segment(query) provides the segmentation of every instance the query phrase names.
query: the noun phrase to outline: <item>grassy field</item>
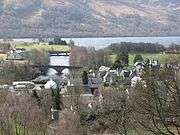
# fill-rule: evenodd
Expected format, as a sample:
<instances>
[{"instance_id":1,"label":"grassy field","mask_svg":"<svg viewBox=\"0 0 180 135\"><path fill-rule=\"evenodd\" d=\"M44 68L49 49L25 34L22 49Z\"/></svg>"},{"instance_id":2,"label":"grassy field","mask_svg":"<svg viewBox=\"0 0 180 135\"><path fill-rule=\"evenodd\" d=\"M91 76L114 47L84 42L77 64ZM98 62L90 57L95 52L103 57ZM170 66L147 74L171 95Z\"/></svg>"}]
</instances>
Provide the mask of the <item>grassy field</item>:
<instances>
[{"instance_id":1,"label":"grassy field","mask_svg":"<svg viewBox=\"0 0 180 135\"><path fill-rule=\"evenodd\" d=\"M52 45L40 44L42 45L34 44L20 44L16 45L16 48L23 48L27 50L25 51L30 51L34 49L40 50L53 51L69 51L72 49L68 46L62 45ZM7 54L1 53L0 54L0 61L2 60L6 60L7 58ZM22 61L18 61L18 63L23 63Z\"/></svg>"},{"instance_id":2,"label":"grassy field","mask_svg":"<svg viewBox=\"0 0 180 135\"><path fill-rule=\"evenodd\" d=\"M157 60L162 64L163 64L167 63L172 62L179 59L180 61L180 54L150 54L146 53L148 54L140 54L143 56L144 60L148 59L152 59ZM136 54L129 54L129 65L132 66L133 65L133 61ZM111 58L113 62L116 60L116 55L114 54L115 55L111 55Z\"/></svg>"},{"instance_id":3,"label":"grassy field","mask_svg":"<svg viewBox=\"0 0 180 135\"><path fill-rule=\"evenodd\" d=\"M16 48L23 48L27 50L28 51L32 50L33 49L43 50L50 51L70 51L70 47L69 46L61 45L52 45L40 44L42 45L34 44L20 44L16 45Z\"/></svg>"}]
</instances>

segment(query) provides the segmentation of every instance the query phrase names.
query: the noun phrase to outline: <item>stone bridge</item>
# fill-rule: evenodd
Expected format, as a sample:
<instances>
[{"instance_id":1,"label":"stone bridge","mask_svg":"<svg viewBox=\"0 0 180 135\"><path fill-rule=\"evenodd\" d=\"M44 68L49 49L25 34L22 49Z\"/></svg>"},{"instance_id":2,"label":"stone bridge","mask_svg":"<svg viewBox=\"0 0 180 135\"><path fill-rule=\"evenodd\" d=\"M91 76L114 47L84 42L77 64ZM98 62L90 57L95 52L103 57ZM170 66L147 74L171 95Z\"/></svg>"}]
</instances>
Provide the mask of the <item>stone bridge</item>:
<instances>
[{"instance_id":1,"label":"stone bridge","mask_svg":"<svg viewBox=\"0 0 180 135\"><path fill-rule=\"evenodd\" d=\"M32 68L38 68L44 76L47 72L49 68L55 69L58 73L59 74L61 74L64 69L75 70L81 69L83 67L69 66L60 66L46 65L31 65Z\"/></svg>"}]
</instances>

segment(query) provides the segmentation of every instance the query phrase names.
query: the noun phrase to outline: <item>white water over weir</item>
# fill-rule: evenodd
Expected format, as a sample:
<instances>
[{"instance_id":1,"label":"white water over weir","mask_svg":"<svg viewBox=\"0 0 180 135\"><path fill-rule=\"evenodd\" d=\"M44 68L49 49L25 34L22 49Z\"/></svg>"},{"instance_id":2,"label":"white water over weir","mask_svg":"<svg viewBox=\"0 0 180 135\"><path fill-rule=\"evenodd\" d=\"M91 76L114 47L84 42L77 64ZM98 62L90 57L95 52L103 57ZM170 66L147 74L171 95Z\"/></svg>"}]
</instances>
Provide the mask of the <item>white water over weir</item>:
<instances>
[{"instance_id":1,"label":"white water over weir","mask_svg":"<svg viewBox=\"0 0 180 135\"><path fill-rule=\"evenodd\" d=\"M50 60L49 65L54 66L70 66L70 63L69 56L50 56Z\"/></svg>"},{"instance_id":2,"label":"white water over weir","mask_svg":"<svg viewBox=\"0 0 180 135\"><path fill-rule=\"evenodd\" d=\"M49 64L51 66L64 66L69 67L70 65L70 55L69 57L70 53L65 53L61 52L63 53L59 52L61 53L56 53L50 54L49 59L50 59ZM64 69L62 72L64 73L62 74L68 74L69 72L69 70L68 69ZM55 71L51 69L49 71L50 75L51 73L55 73Z\"/></svg>"}]
</instances>

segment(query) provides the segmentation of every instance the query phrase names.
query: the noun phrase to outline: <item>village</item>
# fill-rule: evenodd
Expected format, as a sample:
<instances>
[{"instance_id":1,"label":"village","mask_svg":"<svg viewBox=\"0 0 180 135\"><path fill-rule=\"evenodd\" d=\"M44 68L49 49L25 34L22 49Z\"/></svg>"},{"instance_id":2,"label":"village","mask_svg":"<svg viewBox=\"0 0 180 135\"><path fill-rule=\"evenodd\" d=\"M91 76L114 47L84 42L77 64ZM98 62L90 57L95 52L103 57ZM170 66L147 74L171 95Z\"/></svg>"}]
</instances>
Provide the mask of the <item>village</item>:
<instances>
[{"instance_id":1,"label":"village","mask_svg":"<svg viewBox=\"0 0 180 135\"><path fill-rule=\"evenodd\" d=\"M39 68L42 74L36 78L34 78L31 80L16 81L14 82L10 85L5 84L0 86L0 89L7 89L7 88L11 91L22 91L26 89L33 90L38 90L49 89L52 87L57 87L55 80L62 86L59 87L64 87L77 85L87 85L89 88L88 93L90 94L94 94L94 91L99 89L98 88L105 85L109 86L113 85L117 83L120 85L127 85L130 87L135 87L136 84L142 79L141 77L143 73L143 69L146 67L153 69L157 69L158 70L164 66L166 65L164 65L158 62L158 60L151 59L148 63L146 63L142 60L137 60L131 68L118 68L114 70L113 70L109 67L102 65L96 71L92 69L88 70L86 74L87 74L87 83L86 81L82 82L82 75L78 75L83 71L83 68L81 67L70 66L70 55L71 51L58 51L54 50L56 51L49 51L48 57L58 56L58 61L62 61L59 63L53 62L50 57L49 64L47 65L32 65L33 68ZM6 55L3 59L2 58L1 64L14 62L15 63L22 63L26 60L25 56L26 50L25 48L15 48L15 46L11 45L12 48L9 51L1 49L1 56L5 51ZM166 66L170 66L170 63L169 65L167 64ZM69 74L73 73L73 75ZM67 89L63 92L67 91ZM83 92L87 92L86 90ZM72 76L74 77L69 77ZM73 79L75 78L76 80Z\"/></svg>"},{"instance_id":2,"label":"village","mask_svg":"<svg viewBox=\"0 0 180 135\"><path fill-rule=\"evenodd\" d=\"M10 68L14 66L18 69L18 65L27 65L27 70L23 70L19 72L27 71L25 74L33 74L32 79L26 79L14 80L6 84L1 83L0 88L1 91L7 91L16 95L21 96L25 94L34 95L39 104L40 100L38 95L44 92L49 92L55 96L52 95L52 105L50 105L50 121L51 121L48 125L48 134L55 134L56 130L56 123L61 120L61 110L69 110L73 112L79 112L79 103L83 103L83 107L88 109L93 110L98 106L102 104L106 99L103 94L106 90L111 89L122 89L123 94L120 94L127 100L132 96L136 88L141 84L144 88L148 87L147 81L151 76L147 76L144 79L144 73L148 71L153 74L155 74L162 70L166 68L172 70L174 73L169 77L175 78L179 75L180 69L180 63L170 62L172 63L160 63L157 59L152 59L144 60L141 55L136 55L133 65L129 66L125 64L115 62L115 67L105 65L101 64L96 69L84 67L81 65L71 65L72 58L78 57L73 55L73 48L79 48L75 46L68 45L70 49L63 50L52 48L53 46L49 47L48 43L41 46L47 46L51 49L44 52L39 55L36 55L41 52L39 52L31 59L28 58L27 55L30 51L23 48L17 48L14 42L8 42L3 45L9 46L8 50L3 46L1 48L1 56L4 55L1 59L1 72L8 72L3 71L5 67ZM37 62L33 62L34 59L37 59ZM160 80L156 82L163 83ZM42 42L37 44L43 44ZM1 76L1 80L4 78ZM38 62L44 60L40 63ZM40 57L43 55L43 58ZM80 56L80 60L82 59ZM152 77L156 76L154 75Z\"/></svg>"},{"instance_id":3,"label":"village","mask_svg":"<svg viewBox=\"0 0 180 135\"><path fill-rule=\"evenodd\" d=\"M180 135L180 0L0 0L0 135Z\"/></svg>"}]
</instances>

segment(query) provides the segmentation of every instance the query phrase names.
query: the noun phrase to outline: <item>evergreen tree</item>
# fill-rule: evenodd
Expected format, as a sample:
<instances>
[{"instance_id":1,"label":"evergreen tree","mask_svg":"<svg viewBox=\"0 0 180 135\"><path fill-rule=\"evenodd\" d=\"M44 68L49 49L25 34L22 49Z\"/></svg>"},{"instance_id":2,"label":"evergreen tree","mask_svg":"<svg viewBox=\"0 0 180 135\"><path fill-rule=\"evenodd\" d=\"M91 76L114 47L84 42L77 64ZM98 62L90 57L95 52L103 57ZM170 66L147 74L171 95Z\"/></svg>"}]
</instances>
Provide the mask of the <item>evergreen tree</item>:
<instances>
[{"instance_id":1,"label":"evergreen tree","mask_svg":"<svg viewBox=\"0 0 180 135\"><path fill-rule=\"evenodd\" d=\"M62 110L62 103L61 99L60 90L59 88L55 89L52 89L52 105L53 109L60 110Z\"/></svg>"},{"instance_id":2,"label":"evergreen tree","mask_svg":"<svg viewBox=\"0 0 180 135\"><path fill-rule=\"evenodd\" d=\"M134 56L134 61L133 59L134 64L137 62L143 62L144 61L142 55L138 54L136 54L135 58Z\"/></svg>"},{"instance_id":3,"label":"evergreen tree","mask_svg":"<svg viewBox=\"0 0 180 135\"><path fill-rule=\"evenodd\" d=\"M60 44L61 42L61 38L57 36L55 37L54 38L54 44Z\"/></svg>"},{"instance_id":4,"label":"evergreen tree","mask_svg":"<svg viewBox=\"0 0 180 135\"><path fill-rule=\"evenodd\" d=\"M118 59L114 62L113 67L113 69L122 69L123 67L123 66L120 60Z\"/></svg>"},{"instance_id":5,"label":"evergreen tree","mask_svg":"<svg viewBox=\"0 0 180 135\"><path fill-rule=\"evenodd\" d=\"M58 45L67 45L66 41L65 40L61 40L61 37L57 36L53 38L55 39L54 40L53 44Z\"/></svg>"},{"instance_id":6,"label":"evergreen tree","mask_svg":"<svg viewBox=\"0 0 180 135\"><path fill-rule=\"evenodd\" d=\"M146 67L149 67L150 61L149 59L146 59L145 62Z\"/></svg>"},{"instance_id":7,"label":"evergreen tree","mask_svg":"<svg viewBox=\"0 0 180 135\"><path fill-rule=\"evenodd\" d=\"M33 90L32 93L32 97L36 103L40 106L41 102L40 98L37 93L36 90Z\"/></svg>"},{"instance_id":8,"label":"evergreen tree","mask_svg":"<svg viewBox=\"0 0 180 135\"><path fill-rule=\"evenodd\" d=\"M124 51L118 54L115 62L113 67L116 68L122 68L129 65L129 55L127 51Z\"/></svg>"},{"instance_id":9,"label":"evergreen tree","mask_svg":"<svg viewBox=\"0 0 180 135\"><path fill-rule=\"evenodd\" d=\"M83 71L82 77L82 81L84 85L87 85L88 83L88 75L87 71Z\"/></svg>"}]
</instances>

